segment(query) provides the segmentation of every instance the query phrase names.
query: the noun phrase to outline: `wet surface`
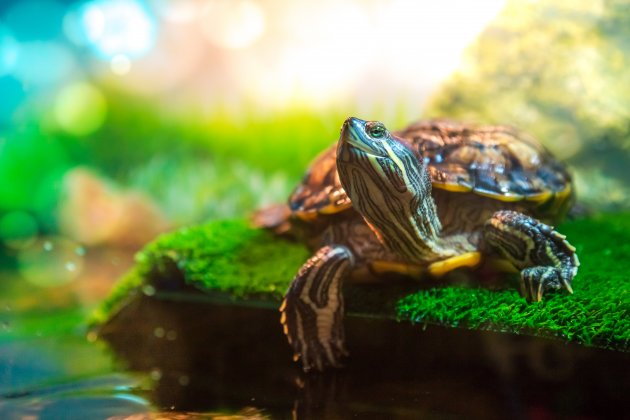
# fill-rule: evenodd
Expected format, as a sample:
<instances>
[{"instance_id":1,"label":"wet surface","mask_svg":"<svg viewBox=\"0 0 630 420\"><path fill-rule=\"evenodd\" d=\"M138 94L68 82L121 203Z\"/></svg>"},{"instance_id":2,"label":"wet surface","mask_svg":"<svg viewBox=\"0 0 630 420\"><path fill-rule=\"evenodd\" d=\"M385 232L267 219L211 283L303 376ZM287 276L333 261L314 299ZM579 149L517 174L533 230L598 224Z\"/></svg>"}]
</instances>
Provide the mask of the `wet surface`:
<instances>
[{"instance_id":1,"label":"wet surface","mask_svg":"<svg viewBox=\"0 0 630 420\"><path fill-rule=\"evenodd\" d=\"M630 355L539 338L432 326L412 326L391 321L348 316L346 324L350 356L344 369L306 376L294 362L275 308L246 308L223 302L193 301L193 294L143 296L130 303L96 334L86 331L85 320L111 282L91 280L115 278L126 267L112 264L109 252L100 256L87 254L85 280L80 278L65 289L36 288L16 276L2 277L0 308L0 419L149 419L162 418L203 419L234 414L243 418L369 418L509 418L513 419L566 418L623 418L630 378ZM375 288L374 297L383 295Z\"/></svg>"},{"instance_id":2,"label":"wet surface","mask_svg":"<svg viewBox=\"0 0 630 420\"><path fill-rule=\"evenodd\" d=\"M350 356L345 369L306 375L292 362L289 348L282 334L277 312L272 310L168 301L143 296L117 314L100 332L128 371L148 375L151 383L145 395L155 409L183 412L207 412L221 410L234 413L246 409L275 418L426 418L621 418L627 406L626 395L630 385L630 355L539 338L435 327L410 326L388 321L349 317L346 323Z\"/></svg>"}]
</instances>

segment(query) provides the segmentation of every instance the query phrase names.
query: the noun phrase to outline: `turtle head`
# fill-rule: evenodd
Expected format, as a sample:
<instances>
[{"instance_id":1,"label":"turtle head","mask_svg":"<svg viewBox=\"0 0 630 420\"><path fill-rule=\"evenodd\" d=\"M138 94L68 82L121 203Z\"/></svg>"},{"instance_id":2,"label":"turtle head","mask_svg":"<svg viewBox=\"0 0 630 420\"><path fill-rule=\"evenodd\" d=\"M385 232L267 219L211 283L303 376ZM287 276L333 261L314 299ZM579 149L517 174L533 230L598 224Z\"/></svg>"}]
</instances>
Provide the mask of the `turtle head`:
<instances>
[{"instance_id":1,"label":"turtle head","mask_svg":"<svg viewBox=\"0 0 630 420\"><path fill-rule=\"evenodd\" d=\"M343 144L347 152L358 155L364 154L383 157L387 156L387 150L385 144L391 141L391 135L384 125L380 122L376 121L366 121L353 117L349 117L343 124L340 135L340 149Z\"/></svg>"},{"instance_id":2,"label":"turtle head","mask_svg":"<svg viewBox=\"0 0 630 420\"><path fill-rule=\"evenodd\" d=\"M337 150L337 167L341 183L352 202L353 206L376 232L379 237L395 251L410 258L422 256L423 252L417 248L431 247L429 243L439 235L440 226L431 192L431 181L425 165L405 144L404 140L394 137L381 122L367 121L351 117L344 122L341 132Z\"/></svg>"},{"instance_id":3,"label":"turtle head","mask_svg":"<svg viewBox=\"0 0 630 420\"><path fill-rule=\"evenodd\" d=\"M342 127L337 152L337 163L341 182L355 205L359 205L371 195L377 193L387 199L394 198L407 202L430 195L431 184L425 166L405 144L403 140L393 136L381 122L375 121L365 121L351 116L344 123Z\"/></svg>"}]
</instances>

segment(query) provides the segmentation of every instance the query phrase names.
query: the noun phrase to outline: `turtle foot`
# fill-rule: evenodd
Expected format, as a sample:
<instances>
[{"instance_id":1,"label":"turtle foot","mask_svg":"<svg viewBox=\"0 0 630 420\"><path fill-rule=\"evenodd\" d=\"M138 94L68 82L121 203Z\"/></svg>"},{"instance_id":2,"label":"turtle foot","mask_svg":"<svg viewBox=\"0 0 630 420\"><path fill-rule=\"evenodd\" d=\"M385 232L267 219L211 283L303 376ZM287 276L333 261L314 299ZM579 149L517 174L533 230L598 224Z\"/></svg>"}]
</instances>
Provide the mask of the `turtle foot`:
<instances>
[{"instance_id":1,"label":"turtle foot","mask_svg":"<svg viewBox=\"0 0 630 420\"><path fill-rule=\"evenodd\" d=\"M550 290L566 289L569 293L573 292L571 283L577 272L580 264L574 247L567 241L565 236L559 233L549 226L529 216L517 212L504 210L496 212L486 223L484 227L484 237L487 243L501 256L505 258L521 271L521 287L524 295L528 301L535 302L540 301L545 293Z\"/></svg>"},{"instance_id":2,"label":"turtle foot","mask_svg":"<svg viewBox=\"0 0 630 420\"><path fill-rule=\"evenodd\" d=\"M308 312L300 312L299 305L295 305L291 298L284 299L281 309L281 320L285 334L294 353L294 361L301 360L304 372L308 372L312 370L323 371L326 367L343 368L341 361L343 357L348 355L345 345L344 332L341 320L334 322L332 314L319 313L314 315Z\"/></svg>"},{"instance_id":3,"label":"turtle foot","mask_svg":"<svg viewBox=\"0 0 630 420\"><path fill-rule=\"evenodd\" d=\"M560 270L554 267L544 266L537 267L530 267L521 271L521 287L522 293L529 302L536 302L541 301L545 292L552 290L566 289L570 293L574 293L569 281L563 278Z\"/></svg>"},{"instance_id":4,"label":"turtle foot","mask_svg":"<svg viewBox=\"0 0 630 420\"><path fill-rule=\"evenodd\" d=\"M321 371L328 367L341 367L341 360L346 354L343 321L344 307L341 292L341 281L347 274L352 264L352 256L347 248L340 246L325 246L306 262L291 284L280 309L285 334L294 352L294 360L301 359L304 371L316 370Z\"/></svg>"}]
</instances>

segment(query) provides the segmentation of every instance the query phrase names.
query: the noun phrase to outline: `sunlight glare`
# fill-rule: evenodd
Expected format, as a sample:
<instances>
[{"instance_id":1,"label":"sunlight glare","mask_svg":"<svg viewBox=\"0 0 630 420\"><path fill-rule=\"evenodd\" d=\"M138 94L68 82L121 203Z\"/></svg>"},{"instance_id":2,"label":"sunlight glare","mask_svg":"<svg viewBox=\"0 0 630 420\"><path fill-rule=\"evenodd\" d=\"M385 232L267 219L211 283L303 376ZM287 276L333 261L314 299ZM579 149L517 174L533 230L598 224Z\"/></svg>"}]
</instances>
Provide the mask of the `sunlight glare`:
<instances>
[{"instance_id":1,"label":"sunlight glare","mask_svg":"<svg viewBox=\"0 0 630 420\"><path fill-rule=\"evenodd\" d=\"M273 27L273 48L261 49L253 60L258 63L256 67L235 65L235 69L243 83L268 101L287 103L296 101L312 105L324 105L345 100L380 101L398 100L402 97L411 98L410 107L419 108L431 90L458 68L464 50L503 7L505 0L490 0L482 3L459 0L446 0L436 3L401 0L366 4L354 1L342 3L328 0L317 2L292 3L274 11L273 19L278 25Z\"/></svg>"},{"instance_id":2,"label":"sunlight glare","mask_svg":"<svg viewBox=\"0 0 630 420\"><path fill-rule=\"evenodd\" d=\"M306 100L312 105L324 104L336 97L344 96L351 90L357 86L358 78L371 61L372 48L369 21L369 17L364 9L350 3L323 2L309 6L303 5L295 9L286 11L285 30L292 35L285 42L285 48L278 48L280 57L267 68L273 74L266 79L265 89L271 89L273 99L286 98L286 95L279 95L279 91L290 89L294 100Z\"/></svg>"},{"instance_id":3,"label":"sunlight glare","mask_svg":"<svg viewBox=\"0 0 630 420\"><path fill-rule=\"evenodd\" d=\"M187 79L203 66L203 59L207 51L207 44L200 39L198 33L183 25L171 22L164 22L160 29L159 46L143 57L131 60L129 56L122 54L112 57L108 70L118 76L124 76L115 79L115 83L126 91L142 95L153 95L175 87L188 87L193 85ZM178 89L185 96L189 91Z\"/></svg>"},{"instance_id":4,"label":"sunlight glare","mask_svg":"<svg viewBox=\"0 0 630 420\"><path fill-rule=\"evenodd\" d=\"M155 43L156 24L149 12L141 3L133 0L96 0L85 4L81 12L81 22L85 35L94 51L100 56L108 59L119 54L124 54L129 57L141 57L151 50Z\"/></svg>"},{"instance_id":5,"label":"sunlight glare","mask_svg":"<svg viewBox=\"0 0 630 420\"><path fill-rule=\"evenodd\" d=\"M194 21L199 16L200 10L200 1L196 0L153 0L151 4L156 10L162 19L170 22L182 24Z\"/></svg>"},{"instance_id":6,"label":"sunlight glare","mask_svg":"<svg viewBox=\"0 0 630 420\"><path fill-rule=\"evenodd\" d=\"M131 66L132 66L131 62L127 56L123 54L120 54L113 56L110 62L110 67L113 73L120 76L127 74L131 70Z\"/></svg>"},{"instance_id":7,"label":"sunlight glare","mask_svg":"<svg viewBox=\"0 0 630 420\"><path fill-rule=\"evenodd\" d=\"M458 67L464 49L473 42L476 36L495 16L504 6L505 0L490 0L482 2L472 2L465 0L443 0L439 2L421 2L409 0L399 0L386 6L377 21L380 35L377 42L380 49L387 52L388 58L391 60L386 69L393 78L412 82L421 78L432 83L440 82Z\"/></svg>"},{"instance_id":8,"label":"sunlight glare","mask_svg":"<svg viewBox=\"0 0 630 420\"><path fill-rule=\"evenodd\" d=\"M251 0L212 0L207 2L202 14L200 23L203 32L208 41L220 47L228 49L238 49L247 47L251 45L261 37L265 30L265 16L262 9L258 4Z\"/></svg>"}]
</instances>

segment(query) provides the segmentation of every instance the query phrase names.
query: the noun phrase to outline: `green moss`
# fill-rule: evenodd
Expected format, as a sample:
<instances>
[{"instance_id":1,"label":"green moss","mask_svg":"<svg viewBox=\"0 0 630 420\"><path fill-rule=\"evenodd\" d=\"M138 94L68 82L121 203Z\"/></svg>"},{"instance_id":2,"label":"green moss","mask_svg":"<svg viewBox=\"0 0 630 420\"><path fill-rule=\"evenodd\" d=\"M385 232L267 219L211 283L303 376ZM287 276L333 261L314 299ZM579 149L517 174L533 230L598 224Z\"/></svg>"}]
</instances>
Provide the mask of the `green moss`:
<instances>
[{"instance_id":1,"label":"green moss","mask_svg":"<svg viewBox=\"0 0 630 420\"><path fill-rule=\"evenodd\" d=\"M242 298L279 301L298 269L309 256L308 251L300 244L279 240L268 232L251 228L246 220L225 220L212 222L199 226L186 228L161 236L136 255L136 266L117 285L93 316L93 323L103 323L110 313L114 312L140 291L149 294L162 291L182 291L185 286L191 286L201 290L227 294L235 299Z\"/></svg>"},{"instance_id":2,"label":"green moss","mask_svg":"<svg viewBox=\"0 0 630 420\"><path fill-rule=\"evenodd\" d=\"M268 295L272 298L280 298L297 270L308 256L307 251L300 245L278 240L266 232L250 228L247 222L242 220L215 221L200 227L185 228L173 234L165 235L145 248L137 257L138 265L144 268L140 275L155 276L155 262L158 262L158 275L165 270L168 272L170 262L175 263L187 284L213 290L232 293L236 298L251 295Z\"/></svg>"},{"instance_id":3,"label":"green moss","mask_svg":"<svg viewBox=\"0 0 630 420\"><path fill-rule=\"evenodd\" d=\"M130 300L134 298L148 280L143 276L141 267L137 266L129 272L118 282L109 295L92 314L88 321L89 325L99 325L105 323L109 318L113 314Z\"/></svg>"},{"instance_id":4,"label":"green moss","mask_svg":"<svg viewBox=\"0 0 630 420\"><path fill-rule=\"evenodd\" d=\"M514 290L493 291L477 287L447 286L418 291L417 285L391 284L346 287L345 292L349 313L371 314L419 323L424 322L463 327L553 336L586 344L627 350L630 337L630 298L628 287L630 261L630 214L623 214L595 219L572 221L561 226L559 230L566 234L577 248L582 264L574 283L575 294L549 293L542 302L529 304ZM252 229L243 219L214 222L164 235L146 247L137 257L137 265L120 283L95 316L94 321L101 322L141 291L145 293L176 293L209 297L218 295L242 302L263 301L276 306L294 275L310 254L302 245L282 240L264 231ZM189 287L195 288L197 292L191 293Z\"/></svg>"},{"instance_id":5,"label":"green moss","mask_svg":"<svg viewBox=\"0 0 630 420\"><path fill-rule=\"evenodd\" d=\"M473 289L450 287L432 289L418 292L404 298L399 302L398 311L400 318L415 322L440 322L448 325L516 332L530 332L540 335L549 335L586 344L627 349L630 338L630 258L630 215L623 214L590 220L573 221L560 226L559 230L566 235L576 247L581 263L580 270L573 283L574 294L550 293L541 302L529 304L514 290L494 291L478 288Z\"/></svg>"}]
</instances>

